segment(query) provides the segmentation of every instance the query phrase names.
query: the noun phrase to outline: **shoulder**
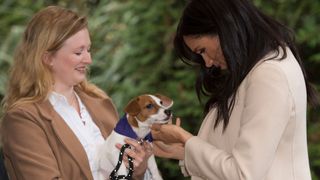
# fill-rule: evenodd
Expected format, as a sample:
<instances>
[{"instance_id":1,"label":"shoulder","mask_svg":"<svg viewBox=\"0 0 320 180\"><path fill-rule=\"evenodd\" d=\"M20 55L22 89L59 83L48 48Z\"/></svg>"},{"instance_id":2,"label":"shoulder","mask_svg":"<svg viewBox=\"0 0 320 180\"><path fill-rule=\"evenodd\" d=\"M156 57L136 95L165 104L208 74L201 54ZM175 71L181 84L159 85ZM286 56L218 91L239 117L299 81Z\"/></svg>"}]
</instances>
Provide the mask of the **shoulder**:
<instances>
[{"instance_id":1,"label":"shoulder","mask_svg":"<svg viewBox=\"0 0 320 180\"><path fill-rule=\"evenodd\" d=\"M90 112L96 114L100 117L100 115L102 120L107 119L108 116L110 121L112 121L116 122L118 119L118 113L116 107L113 102L112 98L105 94L105 96L95 96L87 93L83 91L77 91L78 94L81 100L85 105Z\"/></svg>"},{"instance_id":2,"label":"shoulder","mask_svg":"<svg viewBox=\"0 0 320 180\"><path fill-rule=\"evenodd\" d=\"M87 92L80 90L78 90L76 91L79 96L84 103L95 104L99 104L103 106L109 106L114 107L114 105L111 97L109 96L105 93L103 95L97 96Z\"/></svg>"},{"instance_id":3,"label":"shoulder","mask_svg":"<svg viewBox=\"0 0 320 180\"><path fill-rule=\"evenodd\" d=\"M9 137L10 136L14 136L27 129L29 128L27 127L41 126L40 117L38 112L37 109L34 104L30 103L26 104L25 104L14 107L5 112L2 119L1 120L1 135Z\"/></svg>"},{"instance_id":4,"label":"shoulder","mask_svg":"<svg viewBox=\"0 0 320 180\"><path fill-rule=\"evenodd\" d=\"M302 71L296 59L289 48L286 48L286 54L284 58L282 58L284 54L283 50L279 47L279 51L273 51L269 53L256 64L252 69L247 76L248 79L251 79L255 77L258 77L271 80L276 77L278 80L287 81L291 83L292 80L297 79L303 79L303 76Z\"/></svg>"},{"instance_id":5,"label":"shoulder","mask_svg":"<svg viewBox=\"0 0 320 180\"><path fill-rule=\"evenodd\" d=\"M243 91L247 92L248 95L253 96L254 93L258 96L269 94L273 97L282 98L280 96L293 98L294 102L304 102L306 98L306 92L305 81L303 73L299 64L294 56L291 51L287 47L285 58L281 59L282 55L274 52L269 54L266 58L262 59L248 74L244 80L243 87Z\"/></svg>"},{"instance_id":6,"label":"shoulder","mask_svg":"<svg viewBox=\"0 0 320 180\"><path fill-rule=\"evenodd\" d=\"M25 103L27 104L22 104L14 107L10 109L6 112L4 113L3 120L4 122L8 120L15 119L17 119L17 117L23 117L27 118L28 117L37 116L37 110L35 104L36 103Z\"/></svg>"},{"instance_id":7,"label":"shoulder","mask_svg":"<svg viewBox=\"0 0 320 180\"><path fill-rule=\"evenodd\" d=\"M16 129L23 129L28 126L31 125L39 126L43 127L43 119L41 115L41 112L39 112L39 108L36 107L39 106L39 103L27 103L12 108L5 112L1 120L1 129L2 133L6 133L3 131L5 131L10 134L11 133L17 133Z\"/></svg>"},{"instance_id":8,"label":"shoulder","mask_svg":"<svg viewBox=\"0 0 320 180\"><path fill-rule=\"evenodd\" d=\"M56 115L52 106L48 99L45 100L36 102L31 102L25 103L15 106L7 111L6 113L5 111L2 121L2 126L12 126L16 125L21 126L21 128L26 124L31 124L39 126L44 127L47 121L50 121L56 117ZM24 124L22 125L17 125L19 124Z\"/></svg>"}]
</instances>

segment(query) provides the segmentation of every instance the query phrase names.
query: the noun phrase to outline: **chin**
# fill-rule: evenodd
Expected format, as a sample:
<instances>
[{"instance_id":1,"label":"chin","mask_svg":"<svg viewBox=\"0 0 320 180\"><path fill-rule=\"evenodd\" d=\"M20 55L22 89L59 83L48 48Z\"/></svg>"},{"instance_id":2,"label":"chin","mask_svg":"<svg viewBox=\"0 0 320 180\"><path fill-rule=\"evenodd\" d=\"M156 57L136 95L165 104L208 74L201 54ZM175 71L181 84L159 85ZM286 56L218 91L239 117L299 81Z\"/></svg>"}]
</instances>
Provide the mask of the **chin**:
<instances>
[{"instance_id":1,"label":"chin","mask_svg":"<svg viewBox=\"0 0 320 180\"><path fill-rule=\"evenodd\" d=\"M85 81L87 79L85 78L80 78L82 79L78 79L74 81L74 85L77 85Z\"/></svg>"}]
</instances>

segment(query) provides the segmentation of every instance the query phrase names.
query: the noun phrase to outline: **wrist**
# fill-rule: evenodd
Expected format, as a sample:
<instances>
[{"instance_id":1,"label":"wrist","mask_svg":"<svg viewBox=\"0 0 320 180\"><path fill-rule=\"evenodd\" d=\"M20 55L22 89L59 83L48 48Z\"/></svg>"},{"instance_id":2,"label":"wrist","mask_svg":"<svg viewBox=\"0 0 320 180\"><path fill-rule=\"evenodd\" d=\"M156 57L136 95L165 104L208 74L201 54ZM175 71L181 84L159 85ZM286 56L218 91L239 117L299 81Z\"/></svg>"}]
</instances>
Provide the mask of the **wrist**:
<instances>
[{"instance_id":1,"label":"wrist","mask_svg":"<svg viewBox=\"0 0 320 180\"><path fill-rule=\"evenodd\" d=\"M133 175L132 179L133 177L133 180L143 180L144 178L144 174L140 175Z\"/></svg>"},{"instance_id":2,"label":"wrist","mask_svg":"<svg viewBox=\"0 0 320 180\"><path fill-rule=\"evenodd\" d=\"M132 178L134 180L144 180L145 175L148 171L147 167L144 167L147 169L144 170L140 169L134 172Z\"/></svg>"},{"instance_id":3,"label":"wrist","mask_svg":"<svg viewBox=\"0 0 320 180\"><path fill-rule=\"evenodd\" d=\"M192 137L194 136L190 133L185 131L182 133L181 134L181 140L184 145L187 141L188 140Z\"/></svg>"}]
</instances>

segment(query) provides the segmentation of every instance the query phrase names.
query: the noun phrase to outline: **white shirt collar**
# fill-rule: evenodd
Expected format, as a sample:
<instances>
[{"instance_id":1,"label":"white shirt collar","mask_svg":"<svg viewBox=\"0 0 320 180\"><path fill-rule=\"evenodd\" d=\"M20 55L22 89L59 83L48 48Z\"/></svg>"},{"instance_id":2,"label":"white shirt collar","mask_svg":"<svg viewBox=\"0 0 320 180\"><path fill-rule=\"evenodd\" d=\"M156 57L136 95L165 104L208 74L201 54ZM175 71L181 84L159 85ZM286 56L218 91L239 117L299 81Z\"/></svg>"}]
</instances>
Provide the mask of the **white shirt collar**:
<instances>
[{"instance_id":1,"label":"white shirt collar","mask_svg":"<svg viewBox=\"0 0 320 180\"><path fill-rule=\"evenodd\" d=\"M54 91L52 91L49 95L49 100L53 106L58 106L60 104L68 105L68 102L65 96Z\"/></svg>"}]
</instances>

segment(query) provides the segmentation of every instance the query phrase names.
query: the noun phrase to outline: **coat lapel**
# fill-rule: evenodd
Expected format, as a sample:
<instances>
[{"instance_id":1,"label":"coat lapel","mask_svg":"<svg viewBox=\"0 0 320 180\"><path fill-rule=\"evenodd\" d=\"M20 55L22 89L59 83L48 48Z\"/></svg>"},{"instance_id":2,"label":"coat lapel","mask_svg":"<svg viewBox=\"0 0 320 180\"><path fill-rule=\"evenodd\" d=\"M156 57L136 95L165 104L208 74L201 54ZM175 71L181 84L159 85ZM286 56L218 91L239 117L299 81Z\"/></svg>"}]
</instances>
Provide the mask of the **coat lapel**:
<instances>
[{"instance_id":1,"label":"coat lapel","mask_svg":"<svg viewBox=\"0 0 320 180\"><path fill-rule=\"evenodd\" d=\"M93 179L88 159L85 151L82 145L76 136L59 114L55 111L48 99L42 103L37 105L37 107L39 110L39 114L50 123L54 132L57 136L59 140L66 148L77 163L82 171L86 178L91 180ZM80 91L76 91L83 103L86 107L92 119L100 130L103 137L106 138L111 132L115 126L118 120L118 114L116 109L110 98L107 97L103 99L94 98Z\"/></svg>"},{"instance_id":2,"label":"coat lapel","mask_svg":"<svg viewBox=\"0 0 320 180\"><path fill-rule=\"evenodd\" d=\"M87 179L93 179L92 174L90 170L89 162L85 151L82 145L76 136L73 132L61 117L53 108L49 101L47 99L46 101L39 105L38 108L40 113L44 118L45 119L51 122L51 125L54 132L57 136L59 140L66 148L77 163L85 176L86 176Z\"/></svg>"},{"instance_id":3,"label":"coat lapel","mask_svg":"<svg viewBox=\"0 0 320 180\"><path fill-rule=\"evenodd\" d=\"M95 124L97 125L100 130L101 133L104 138L105 138L109 135L108 134L103 126L103 125L100 118L99 118L100 116L96 113L94 112L97 112L99 108L97 106L95 101L90 101L89 97L88 97L83 93L79 93L78 91L78 94L83 103L86 107L86 108Z\"/></svg>"},{"instance_id":4,"label":"coat lapel","mask_svg":"<svg viewBox=\"0 0 320 180\"><path fill-rule=\"evenodd\" d=\"M114 105L109 97L104 98L102 99L94 98L80 91L76 91L91 116L92 120L93 120L100 130L103 137L106 139L107 137L111 132L114 128L116 124L119 119L118 113Z\"/></svg>"}]
</instances>

